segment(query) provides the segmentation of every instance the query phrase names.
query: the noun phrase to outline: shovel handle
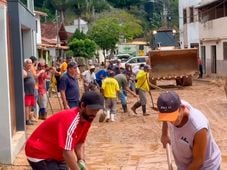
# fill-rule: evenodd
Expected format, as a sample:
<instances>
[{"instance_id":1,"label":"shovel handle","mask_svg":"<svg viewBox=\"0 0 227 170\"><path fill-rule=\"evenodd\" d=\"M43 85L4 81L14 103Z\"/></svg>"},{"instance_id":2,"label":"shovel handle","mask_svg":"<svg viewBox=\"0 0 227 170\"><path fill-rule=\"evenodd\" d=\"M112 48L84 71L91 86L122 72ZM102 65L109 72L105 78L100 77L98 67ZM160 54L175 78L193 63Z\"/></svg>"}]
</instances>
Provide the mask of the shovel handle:
<instances>
[{"instance_id":1,"label":"shovel handle","mask_svg":"<svg viewBox=\"0 0 227 170\"><path fill-rule=\"evenodd\" d=\"M171 151L169 143L167 143L166 146L166 152L167 156L168 168L169 170L173 170L172 162L171 155Z\"/></svg>"}]
</instances>

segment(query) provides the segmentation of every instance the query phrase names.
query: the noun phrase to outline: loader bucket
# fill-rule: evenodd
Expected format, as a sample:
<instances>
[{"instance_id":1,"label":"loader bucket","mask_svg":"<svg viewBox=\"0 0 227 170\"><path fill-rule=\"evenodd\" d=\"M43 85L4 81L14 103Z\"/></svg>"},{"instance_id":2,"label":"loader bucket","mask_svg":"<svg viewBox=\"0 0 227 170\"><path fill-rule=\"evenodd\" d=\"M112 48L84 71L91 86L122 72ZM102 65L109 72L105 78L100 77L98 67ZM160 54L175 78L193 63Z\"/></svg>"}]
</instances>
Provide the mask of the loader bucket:
<instances>
[{"instance_id":1,"label":"loader bucket","mask_svg":"<svg viewBox=\"0 0 227 170\"><path fill-rule=\"evenodd\" d=\"M150 64L152 68L150 76L150 78L154 80L169 79L175 79L184 77L193 76L198 70L198 66L197 49L174 49L172 50L154 50L149 53Z\"/></svg>"}]
</instances>

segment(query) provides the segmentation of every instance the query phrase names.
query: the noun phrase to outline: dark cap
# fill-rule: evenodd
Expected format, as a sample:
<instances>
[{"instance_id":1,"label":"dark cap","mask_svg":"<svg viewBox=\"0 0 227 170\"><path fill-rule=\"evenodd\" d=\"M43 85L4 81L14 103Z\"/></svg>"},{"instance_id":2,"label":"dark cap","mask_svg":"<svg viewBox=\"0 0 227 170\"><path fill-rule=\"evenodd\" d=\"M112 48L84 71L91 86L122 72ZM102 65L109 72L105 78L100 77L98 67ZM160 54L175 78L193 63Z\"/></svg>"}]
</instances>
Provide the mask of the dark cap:
<instances>
[{"instance_id":1,"label":"dark cap","mask_svg":"<svg viewBox=\"0 0 227 170\"><path fill-rule=\"evenodd\" d=\"M37 58L35 56L31 56L30 58L32 61L33 64L36 60L37 62Z\"/></svg>"},{"instance_id":2,"label":"dark cap","mask_svg":"<svg viewBox=\"0 0 227 170\"><path fill-rule=\"evenodd\" d=\"M180 97L179 97L177 93L173 92L165 92L159 95L157 102L158 109L160 113L159 114L159 120L164 121L175 121L177 118L179 114L179 110L181 103Z\"/></svg>"},{"instance_id":3,"label":"dark cap","mask_svg":"<svg viewBox=\"0 0 227 170\"><path fill-rule=\"evenodd\" d=\"M88 107L92 109L103 109L104 107L104 98L101 93L92 91L87 91L89 92L85 92L82 97L81 99L81 103L83 103Z\"/></svg>"},{"instance_id":4,"label":"dark cap","mask_svg":"<svg viewBox=\"0 0 227 170\"><path fill-rule=\"evenodd\" d=\"M69 62L67 66L67 69L74 67L77 67L77 63L73 61L71 62Z\"/></svg>"}]
</instances>

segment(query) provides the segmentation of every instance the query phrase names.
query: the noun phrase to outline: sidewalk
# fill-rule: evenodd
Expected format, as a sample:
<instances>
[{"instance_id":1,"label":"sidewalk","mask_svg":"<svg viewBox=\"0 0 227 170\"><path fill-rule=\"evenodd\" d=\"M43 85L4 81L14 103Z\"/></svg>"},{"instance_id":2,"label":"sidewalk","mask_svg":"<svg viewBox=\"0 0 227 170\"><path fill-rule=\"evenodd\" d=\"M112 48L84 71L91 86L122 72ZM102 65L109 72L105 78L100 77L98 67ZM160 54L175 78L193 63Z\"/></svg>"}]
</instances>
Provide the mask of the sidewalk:
<instances>
[{"instance_id":1,"label":"sidewalk","mask_svg":"<svg viewBox=\"0 0 227 170\"><path fill-rule=\"evenodd\" d=\"M17 156L13 164L14 165L1 165L0 163L0 170L31 170L31 169L27 161L25 154L24 148L22 148L22 149L18 155ZM38 121L33 124L35 125L32 125L26 126L26 134L28 138L32 133L43 121L44 120L38 120ZM53 110L54 113L60 111L60 107L58 103L58 99L55 97L51 97L50 100L52 104ZM49 107L48 108L48 115L49 117L52 113Z\"/></svg>"}]
</instances>

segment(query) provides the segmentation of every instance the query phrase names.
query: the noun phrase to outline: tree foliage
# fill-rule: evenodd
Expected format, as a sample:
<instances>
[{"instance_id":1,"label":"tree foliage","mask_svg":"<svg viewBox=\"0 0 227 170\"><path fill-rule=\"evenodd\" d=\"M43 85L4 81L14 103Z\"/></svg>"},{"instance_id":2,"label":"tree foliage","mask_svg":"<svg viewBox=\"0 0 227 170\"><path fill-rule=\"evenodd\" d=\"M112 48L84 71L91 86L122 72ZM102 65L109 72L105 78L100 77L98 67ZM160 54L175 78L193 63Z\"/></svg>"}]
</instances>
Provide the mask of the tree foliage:
<instances>
[{"instance_id":1,"label":"tree foliage","mask_svg":"<svg viewBox=\"0 0 227 170\"><path fill-rule=\"evenodd\" d=\"M75 57L83 57L89 59L90 59L95 56L96 48L96 44L95 42L91 40L86 38L87 39L81 40L83 39L75 39L77 38L74 39L69 43L69 47Z\"/></svg>"},{"instance_id":2,"label":"tree foliage","mask_svg":"<svg viewBox=\"0 0 227 170\"><path fill-rule=\"evenodd\" d=\"M103 49L104 50L110 50L114 49L116 44L118 41L120 33L120 26L117 24L115 19L111 18L104 18L97 20L95 24L93 26L89 34L90 34L91 39L93 39L99 47Z\"/></svg>"},{"instance_id":3,"label":"tree foliage","mask_svg":"<svg viewBox=\"0 0 227 170\"><path fill-rule=\"evenodd\" d=\"M125 8L130 9L131 6L134 6L144 4L144 2L147 0L106 0L109 2L116 8Z\"/></svg>"},{"instance_id":4,"label":"tree foliage","mask_svg":"<svg viewBox=\"0 0 227 170\"><path fill-rule=\"evenodd\" d=\"M71 42L74 38L75 39L83 40L87 38L87 36L82 32L78 29L76 29L76 30L69 41Z\"/></svg>"}]
</instances>

